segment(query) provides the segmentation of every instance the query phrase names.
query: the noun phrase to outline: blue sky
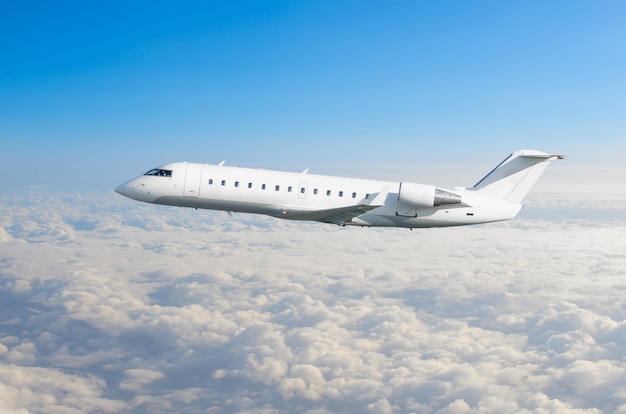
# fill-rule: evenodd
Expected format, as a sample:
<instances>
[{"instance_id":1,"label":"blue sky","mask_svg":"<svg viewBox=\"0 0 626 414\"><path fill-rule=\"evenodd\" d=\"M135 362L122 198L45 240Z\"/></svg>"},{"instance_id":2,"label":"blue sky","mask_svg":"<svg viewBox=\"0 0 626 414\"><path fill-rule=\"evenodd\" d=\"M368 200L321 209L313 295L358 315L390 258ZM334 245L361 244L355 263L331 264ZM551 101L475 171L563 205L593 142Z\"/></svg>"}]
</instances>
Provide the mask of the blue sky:
<instances>
[{"instance_id":1,"label":"blue sky","mask_svg":"<svg viewBox=\"0 0 626 414\"><path fill-rule=\"evenodd\" d=\"M329 173L356 162L376 167L393 164L472 163L490 167L514 149L532 148L568 154L570 164L621 164L626 153L626 4L619 1L476 1L399 1L395 2L351 1L117 2L77 2L18 2L4 6L0 19L0 125L2 190L38 186L72 189L109 189L132 176L162 163L181 160L215 163L223 160L240 165Z\"/></svg>"}]
</instances>

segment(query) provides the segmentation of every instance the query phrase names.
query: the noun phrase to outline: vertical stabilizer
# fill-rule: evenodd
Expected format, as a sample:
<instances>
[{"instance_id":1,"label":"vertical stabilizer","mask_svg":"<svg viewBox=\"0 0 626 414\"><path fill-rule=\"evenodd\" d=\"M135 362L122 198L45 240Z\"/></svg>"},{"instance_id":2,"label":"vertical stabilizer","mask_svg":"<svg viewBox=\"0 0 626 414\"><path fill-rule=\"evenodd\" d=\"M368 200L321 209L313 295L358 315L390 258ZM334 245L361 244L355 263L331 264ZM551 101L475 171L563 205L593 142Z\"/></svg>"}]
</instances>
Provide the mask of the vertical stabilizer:
<instances>
[{"instance_id":1,"label":"vertical stabilizer","mask_svg":"<svg viewBox=\"0 0 626 414\"><path fill-rule=\"evenodd\" d=\"M564 156L544 153L539 151L531 150L519 150L510 155L488 174L477 183L472 189L484 194L503 199L515 203L523 203L524 199L551 161L557 159L562 159Z\"/></svg>"}]
</instances>

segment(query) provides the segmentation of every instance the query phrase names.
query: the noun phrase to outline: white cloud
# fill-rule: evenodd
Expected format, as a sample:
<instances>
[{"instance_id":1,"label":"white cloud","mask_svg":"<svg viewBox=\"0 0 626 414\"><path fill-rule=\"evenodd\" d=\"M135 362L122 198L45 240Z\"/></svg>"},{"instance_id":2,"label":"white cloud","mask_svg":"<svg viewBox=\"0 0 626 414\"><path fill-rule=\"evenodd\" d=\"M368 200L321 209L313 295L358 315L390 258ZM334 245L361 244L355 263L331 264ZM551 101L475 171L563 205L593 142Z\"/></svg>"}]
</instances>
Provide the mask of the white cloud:
<instances>
[{"instance_id":1,"label":"white cloud","mask_svg":"<svg viewBox=\"0 0 626 414\"><path fill-rule=\"evenodd\" d=\"M49 412L69 413L90 412L118 412L126 405L122 402L103 398L102 394L106 384L100 379L87 373L77 375L64 373L57 369L38 367L30 367L1 363L0 368L0 411L8 413Z\"/></svg>"},{"instance_id":2,"label":"white cloud","mask_svg":"<svg viewBox=\"0 0 626 414\"><path fill-rule=\"evenodd\" d=\"M264 217L151 206L126 200L114 194L10 194L1 199L0 234L0 412L220 412L224 411L285 412L575 412L586 413L623 411L626 386L624 367L626 323L626 206L623 200L573 196L534 196L518 220L485 226L419 230L342 228L312 223L293 223Z\"/></svg>"},{"instance_id":3,"label":"white cloud","mask_svg":"<svg viewBox=\"0 0 626 414\"><path fill-rule=\"evenodd\" d=\"M140 368L128 369L123 372L126 378L119 383L119 388L125 391L137 391L135 392L143 391L146 385L148 385L157 380L162 379L165 375L160 372L148 369Z\"/></svg>"}]
</instances>

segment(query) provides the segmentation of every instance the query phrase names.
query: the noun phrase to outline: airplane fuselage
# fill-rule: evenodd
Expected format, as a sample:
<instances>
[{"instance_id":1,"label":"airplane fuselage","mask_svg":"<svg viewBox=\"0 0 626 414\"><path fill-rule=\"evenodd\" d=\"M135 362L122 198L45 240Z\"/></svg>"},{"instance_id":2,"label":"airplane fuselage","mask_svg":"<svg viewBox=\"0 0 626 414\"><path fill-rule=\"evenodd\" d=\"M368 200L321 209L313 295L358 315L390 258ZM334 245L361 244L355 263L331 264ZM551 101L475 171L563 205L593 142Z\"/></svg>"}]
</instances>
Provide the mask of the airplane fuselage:
<instances>
[{"instance_id":1,"label":"airplane fuselage","mask_svg":"<svg viewBox=\"0 0 626 414\"><path fill-rule=\"evenodd\" d=\"M424 184L385 181L277 171L227 166L178 162L164 165L125 183L116 188L117 192L130 198L150 203L174 206L262 214L285 219L318 221L343 225L397 227L414 228L452 226L482 223L511 219L520 211L522 205L465 188L443 189Z\"/></svg>"}]
</instances>

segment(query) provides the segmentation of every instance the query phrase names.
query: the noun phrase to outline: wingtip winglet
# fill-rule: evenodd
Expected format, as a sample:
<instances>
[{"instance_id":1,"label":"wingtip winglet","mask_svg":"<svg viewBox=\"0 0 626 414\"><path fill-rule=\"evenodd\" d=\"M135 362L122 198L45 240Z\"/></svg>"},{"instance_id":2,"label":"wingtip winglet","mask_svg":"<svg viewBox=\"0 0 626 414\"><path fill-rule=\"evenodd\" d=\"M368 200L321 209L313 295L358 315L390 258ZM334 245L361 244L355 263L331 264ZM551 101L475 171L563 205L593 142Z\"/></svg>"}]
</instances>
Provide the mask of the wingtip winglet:
<instances>
[{"instance_id":1,"label":"wingtip winglet","mask_svg":"<svg viewBox=\"0 0 626 414\"><path fill-rule=\"evenodd\" d=\"M376 196L370 203L367 204L370 206L381 206L385 204L385 201L390 190L390 185L386 185Z\"/></svg>"}]
</instances>

